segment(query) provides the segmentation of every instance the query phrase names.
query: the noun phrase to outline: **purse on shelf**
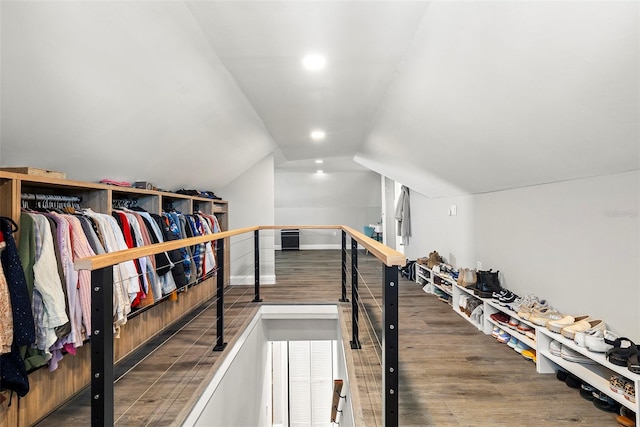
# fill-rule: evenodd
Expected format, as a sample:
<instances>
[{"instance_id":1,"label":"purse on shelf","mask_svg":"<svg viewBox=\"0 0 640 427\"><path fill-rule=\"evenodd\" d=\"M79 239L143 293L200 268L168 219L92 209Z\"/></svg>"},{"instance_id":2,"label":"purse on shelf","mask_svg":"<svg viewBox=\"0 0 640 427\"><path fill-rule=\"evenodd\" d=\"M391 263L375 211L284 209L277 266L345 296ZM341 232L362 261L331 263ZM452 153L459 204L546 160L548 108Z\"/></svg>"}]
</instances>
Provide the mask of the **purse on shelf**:
<instances>
[{"instance_id":1,"label":"purse on shelf","mask_svg":"<svg viewBox=\"0 0 640 427\"><path fill-rule=\"evenodd\" d=\"M637 347L629 338L622 337L615 340L613 344L613 348L609 349L606 353L606 357L609 362L615 365L619 366L623 366L627 367L631 357L636 355L636 362L638 351ZM622 346L626 341L629 345L624 347Z\"/></svg>"}]
</instances>

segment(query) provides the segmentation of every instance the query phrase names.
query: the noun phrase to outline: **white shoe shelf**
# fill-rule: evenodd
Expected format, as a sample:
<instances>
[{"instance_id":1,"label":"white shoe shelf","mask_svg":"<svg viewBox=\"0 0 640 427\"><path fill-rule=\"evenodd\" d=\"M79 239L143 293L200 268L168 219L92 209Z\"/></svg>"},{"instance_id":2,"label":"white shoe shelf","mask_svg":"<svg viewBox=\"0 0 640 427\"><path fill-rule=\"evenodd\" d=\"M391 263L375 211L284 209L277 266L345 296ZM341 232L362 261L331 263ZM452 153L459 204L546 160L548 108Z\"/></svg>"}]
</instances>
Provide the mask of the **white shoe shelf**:
<instances>
[{"instance_id":1,"label":"white shoe shelf","mask_svg":"<svg viewBox=\"0 0 640 427\"><path fill-rule=\"evenodd\" d=\"M537 373L554 373L560 368L576 376L586 383L596 388L624 406L630 409L636 413L636 425L640 425L640 406L636 397L636 402L632 402L609 388L610 377L615 374L623 377L634 384L636 396L638 396L640 381L640 375L632 373L626 367L613 364L608 361L604 353L596 353L579 346L569 339L559 334L553 333L546 328L538 327L537 332L538 341L537 362ZM551 354L549 347L550 343L554 340L592 360L595 364L588 364L573 362Z\"/></svg>"},{"instance_id":2,"label":"white shoe shelf","mask_svg":"<svg viewBox=\"0 0 640 427\"><path fill-rule=\"evenodd\" d=\"M491 335L494 325L502 329L537 352L536 371L542 374L555 374L560 368L574 375L584 382L596 388L624 406L636 413L636 425L640 426L640 402L638 398L640 390L640 375L632 373L626 367L614 365L607 360L604 353L596 353L578 345L568 338L519 317L517 313L499 304L491 299L481 298L475 295L472 289L463 288L449 275L441 273L435 273L425 265L416 264L416 282L420 284L427 293L433 293L434 287L452 296L452 309L476 327L469 317L460 310L459 301L461 296L472 297L481 301L483 305L484 317L484 326L481 331L485 334ZM554 340L592 360L594 364L587 364L570 361L554 355L549 350L549 345ZM609 388L610 377L615 374L621 376L634 384L636 397L636 402L632 402ZM531 338L521 331L505 326L494 320L490 316L499 311L533 328L535 332L535 339ZM437 283L437 281L451 286L451 290Z\"/></svg>"}]
</instances>

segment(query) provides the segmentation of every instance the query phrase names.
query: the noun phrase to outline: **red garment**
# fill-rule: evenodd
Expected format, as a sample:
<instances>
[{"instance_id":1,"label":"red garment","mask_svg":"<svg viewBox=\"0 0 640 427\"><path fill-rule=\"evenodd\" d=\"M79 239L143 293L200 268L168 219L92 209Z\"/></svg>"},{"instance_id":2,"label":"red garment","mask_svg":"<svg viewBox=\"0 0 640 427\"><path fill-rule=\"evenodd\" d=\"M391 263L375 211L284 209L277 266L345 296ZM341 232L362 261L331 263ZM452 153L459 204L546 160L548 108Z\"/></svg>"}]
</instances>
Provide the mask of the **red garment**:
<instances>
[{"instance_id":1,"label":"red garment","mask_svg":"<svg viewBox=\"0 0 640 427\"><path fill-rule=\"evenodd\" d=\"M134 248L135 246L134 240L131 231L131 227L128 220L127 216L122 212L116 212L115 213L121 221L123 232L124 239L128 248ZM134 308L138 307L140 304L142 299L146 296L143 290L143 285L141 281L141 269L138 260L134 260L134 264L138 275L139 289L140 289L131 303L131 307Z\"/></svg>"}]
</instances>

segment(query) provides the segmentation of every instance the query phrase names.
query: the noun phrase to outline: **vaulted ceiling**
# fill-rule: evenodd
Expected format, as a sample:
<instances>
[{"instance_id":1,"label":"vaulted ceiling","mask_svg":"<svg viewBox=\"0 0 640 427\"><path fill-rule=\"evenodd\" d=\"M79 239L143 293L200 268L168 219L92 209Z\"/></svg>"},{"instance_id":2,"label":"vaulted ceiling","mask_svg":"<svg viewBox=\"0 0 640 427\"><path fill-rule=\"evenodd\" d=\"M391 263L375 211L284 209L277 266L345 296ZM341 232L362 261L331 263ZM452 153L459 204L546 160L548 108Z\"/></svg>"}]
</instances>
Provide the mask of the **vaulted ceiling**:
<instances>
[{"instance_id":1,"label":"vaulted ceiling","mask_svg":"<svg viewBox=\"0 0 640 427\"><path fill-rule=\"evenodd\" d=\"M105 177L126 180L149 180L163 187L220 188L271 153L278 169L313 173L320 158L325 172L369 169L395 179L430 197L477 193L639 169L640 164L639 3L624 1L519 2L513 1L134 1L36 2L8 0L0 2L0 165L27 165L65 171L70 178L95 181ZM300 66L303 54L320 52L328 59L325 69L311 72ZM327 132L323 141L313 141L308 134L318 127Z\"/></svg>"}]
</instances>

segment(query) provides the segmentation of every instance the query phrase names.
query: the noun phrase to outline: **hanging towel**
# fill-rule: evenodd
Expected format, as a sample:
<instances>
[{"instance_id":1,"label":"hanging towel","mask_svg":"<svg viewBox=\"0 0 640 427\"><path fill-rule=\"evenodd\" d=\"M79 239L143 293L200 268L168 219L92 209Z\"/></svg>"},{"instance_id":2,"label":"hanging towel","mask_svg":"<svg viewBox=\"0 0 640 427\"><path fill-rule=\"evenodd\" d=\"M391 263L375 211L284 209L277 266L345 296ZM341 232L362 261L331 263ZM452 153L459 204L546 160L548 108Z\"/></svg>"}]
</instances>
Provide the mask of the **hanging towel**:
<instances>
[{"instance_id":1,"label":"hanging towel","mask_svg":"<svg viewBox=\"0 0 640 427\"><path fill-rule=\"evenodd\" d=\"M403 185L401 188L401 193L397 203L395 214L395 218L397 222L397 236L402 237L402 245L408 245L411 234L410 213L410 199L409 188Z\"/></svg>"}]
</instances>

